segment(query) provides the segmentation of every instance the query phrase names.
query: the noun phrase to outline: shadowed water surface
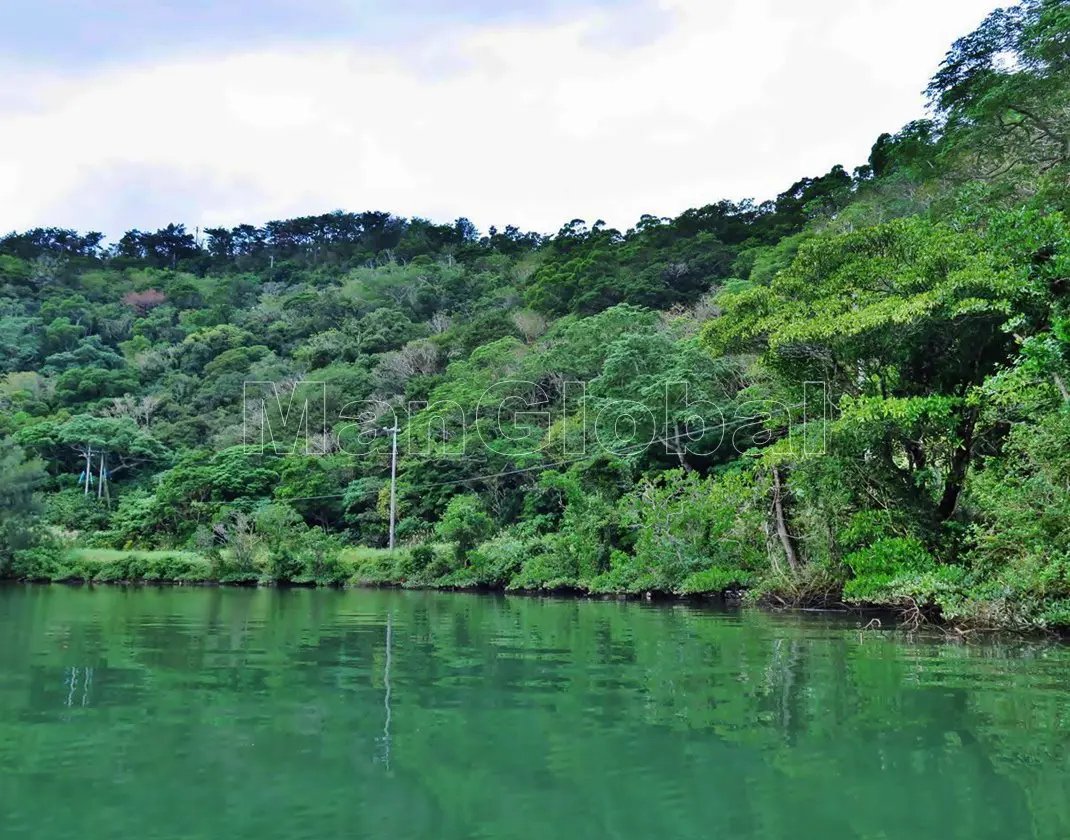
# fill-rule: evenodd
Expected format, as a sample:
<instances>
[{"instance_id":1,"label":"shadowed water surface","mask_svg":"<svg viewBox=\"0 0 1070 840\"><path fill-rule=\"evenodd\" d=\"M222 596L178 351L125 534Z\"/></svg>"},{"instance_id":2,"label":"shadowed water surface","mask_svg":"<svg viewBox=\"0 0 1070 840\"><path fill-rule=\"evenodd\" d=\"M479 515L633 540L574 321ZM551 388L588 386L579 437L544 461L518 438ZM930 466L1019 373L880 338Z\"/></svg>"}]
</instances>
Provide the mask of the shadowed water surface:
<instances>
[{"instance_id":1,"label":"shadowed water surface","mask_svg":"<svg viewBox=\"0 0 1070 840\"><path fill-rule=\"evenodd\" d=\"M964 646L894 634L860 633L851 622L623 603L377 591L244 591L209 589L89 589L6 587L0 598L0 837L50 840L306 838L793 838L907 838L1070 838L1070 650L1053 644L1011 642Z\"/></svg>"}]
</instances>

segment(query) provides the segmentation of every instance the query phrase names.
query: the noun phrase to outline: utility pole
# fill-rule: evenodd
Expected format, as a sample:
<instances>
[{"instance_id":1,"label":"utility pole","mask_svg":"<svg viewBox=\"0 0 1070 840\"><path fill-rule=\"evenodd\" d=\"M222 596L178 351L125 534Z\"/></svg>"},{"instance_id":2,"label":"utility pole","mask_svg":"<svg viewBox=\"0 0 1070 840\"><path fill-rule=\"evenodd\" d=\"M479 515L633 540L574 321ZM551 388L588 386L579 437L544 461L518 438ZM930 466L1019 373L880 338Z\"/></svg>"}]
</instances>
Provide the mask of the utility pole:
<instances>
[{"instance_id":1,"label":"utility pole","mask_svg":"<svg viewBox=\"0 0 1070 840\"><path fill-rule=\"evenodd\" d=\"M396 423L392 428L382 430L392 434L391 479L390 498L389 521L389 549L394 551L395 545L396 497L397 450L397 444L399 428Z\"/></svg>"},{"instance_id":2,"label":"utility pole","mask_svg":"<svg viewBox=\"0 0 1070 840\"><path fill-rule=\"evenodd\" d=\"M90 482L92 473L92 459L93 451L92 446L90 443L87 447L85 454L86 463L85 470L85 484L84 495L87 496L89 495Z\"/></svg>"}]
</instances>

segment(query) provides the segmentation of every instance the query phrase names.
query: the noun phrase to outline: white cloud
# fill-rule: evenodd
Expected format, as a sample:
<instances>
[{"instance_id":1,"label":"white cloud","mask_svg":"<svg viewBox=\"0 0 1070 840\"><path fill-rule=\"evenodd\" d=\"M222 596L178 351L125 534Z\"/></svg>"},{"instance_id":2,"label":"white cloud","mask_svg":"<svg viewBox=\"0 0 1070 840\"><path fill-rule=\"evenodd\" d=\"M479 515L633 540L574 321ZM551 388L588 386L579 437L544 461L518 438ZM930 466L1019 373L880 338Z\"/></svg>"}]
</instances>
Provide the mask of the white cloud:
<instances>
[{"instance_id":1,"label":"white cloud","mask_svg":"<svg viewBox=\"0 0 1070 840\"><path fill-rule=\"evenodd\" d=\"M842 0L660 0L670 24L651 42L601 37L614 26L613 12L587 12L571 20L539 25L454 28L403 51L322 43L113 68L77 81L40 80L31 100L15 90L0 91L0 231L48 223L89 229L108 224L149 227L175 220L205 227L335 209L383 209L446 220L465 214L482 227L508 223L550 232L574 216L629 227L643 211L667 215L725 197L769 197L802 175L819 174L835 163L862 164L876 136L922 114L921 89L953 39L969 31L991 7L992 0L857 0L846 8ZM103 176L125 170L160 173L134 201L122 192L141 189L128 178ZM207 184L203 203L184 193L177 202L161 186L169 182ZM138 208L140 218L124 218L125 207Z\"/></svg>"}]
</instances>

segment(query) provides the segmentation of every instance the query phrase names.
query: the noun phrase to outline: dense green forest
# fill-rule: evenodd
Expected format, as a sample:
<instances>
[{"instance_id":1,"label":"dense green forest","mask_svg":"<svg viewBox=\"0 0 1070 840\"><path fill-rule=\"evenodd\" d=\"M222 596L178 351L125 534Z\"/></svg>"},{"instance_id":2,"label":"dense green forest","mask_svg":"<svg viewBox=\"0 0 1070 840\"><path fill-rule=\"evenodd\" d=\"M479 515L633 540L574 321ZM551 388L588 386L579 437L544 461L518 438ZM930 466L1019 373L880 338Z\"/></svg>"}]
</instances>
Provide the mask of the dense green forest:
<instances>
[{"instance_id":1,"label":"dense green forest","mask_svg":"<svg viewBox=\"0 0 1070 840\"><path fill-rule=\"evenodd\" d=\"M877 604L975 626L1070 626L1070 6L1060 0L1029 0L990 15L976 31L955 43L929 85L930 115L876 140L867 165L799 179L771 202L721 201L668 219L646 214L627 232L574 219L553 236L492 227L484 236L465 218L448 225L381 212L340 212L230 229L131 231L109 247L101 234L41 228L0 238L0 463L0 574L12 578L322 583L366 582L592 592L701 594L740 589L770 602ZM398 424L397 551L387 553L391 461L390 427ZM325 398L300 429L290 409ZM253 400L249 383L274 383Z\"/></svg>"}]
</instances>

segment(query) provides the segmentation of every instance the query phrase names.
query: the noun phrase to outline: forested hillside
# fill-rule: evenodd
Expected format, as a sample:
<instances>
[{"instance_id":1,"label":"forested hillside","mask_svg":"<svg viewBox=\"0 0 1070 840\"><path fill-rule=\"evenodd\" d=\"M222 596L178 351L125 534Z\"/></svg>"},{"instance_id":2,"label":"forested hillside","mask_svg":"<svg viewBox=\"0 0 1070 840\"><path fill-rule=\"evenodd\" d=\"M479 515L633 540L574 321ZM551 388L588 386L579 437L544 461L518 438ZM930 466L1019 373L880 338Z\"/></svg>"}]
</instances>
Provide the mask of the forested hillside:
<instances>
[{"instance_id":1,"label":"forested hillside","mask_svg":"<svg viewBox=\"0 0 1070 840\"><path fill-rule=\"evenodd\" d=\"M480 233L465 218L448 225L381 212L335 213L228 229L131 231L109 247L101 234L42 228L0 238L1 573L28 579L149 579L342 583L350 581L616 593L708 593L740 588L774 601L885 604L978 626L1070 626L1070 114L1070 5L1059 0L1028 0L995 14L952 48L930 85L931 115L876 139L868 164L801 179L768 203L720 201L670 219L646 214L627 232L575 219L551 237L507 227ZM397 552L384 552L389 514L390 426L399 425ZM327 405L299 431L286 407L318 399L320 382ZM115 549L113 562L93 563L84 549ZM250 403L249 383L276 383L262 392ZM275 445L261 446L261 430L271 427Z\"/></svg>"}]
</instances>

